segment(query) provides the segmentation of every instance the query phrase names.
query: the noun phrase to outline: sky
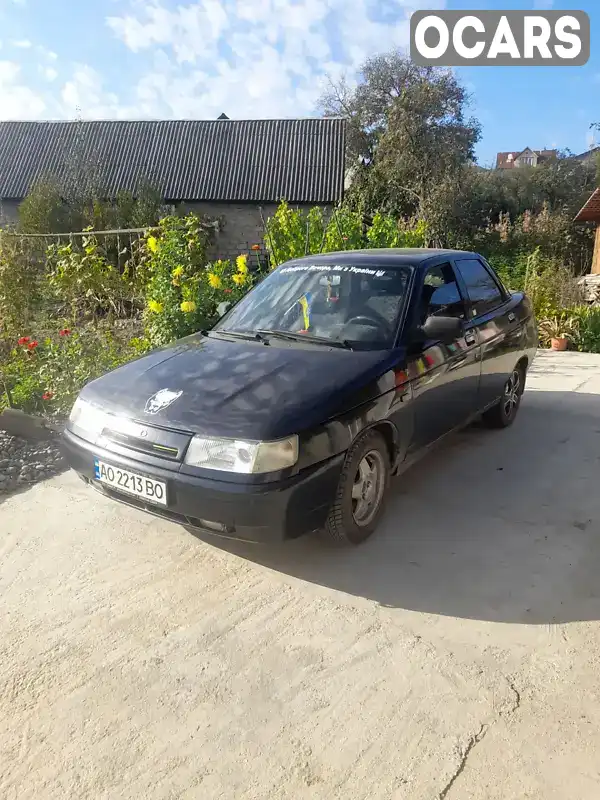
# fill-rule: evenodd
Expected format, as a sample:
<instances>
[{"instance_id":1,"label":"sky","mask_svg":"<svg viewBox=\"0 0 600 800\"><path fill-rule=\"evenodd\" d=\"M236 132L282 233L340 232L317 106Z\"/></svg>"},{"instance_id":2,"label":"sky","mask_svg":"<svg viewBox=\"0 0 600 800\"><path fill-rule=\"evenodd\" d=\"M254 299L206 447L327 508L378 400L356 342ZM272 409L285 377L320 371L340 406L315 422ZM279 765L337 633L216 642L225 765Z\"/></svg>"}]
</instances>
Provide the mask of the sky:
<instances>
[{"instance_id":1,"label":"sky","mask_svg":"<svg viewBox=\"0 0 600 800\"><path fill-rule=\"evenodd\" d=\"M587 10L592 28L592 56L584 67L472 67L456 69L472 98L470 112L482 123L482 138L477 148L477 158L485 167L494 162L496 151L554 147L582 153L591 143L590 123L600 120L600 49L593 47L600 29L600 0L446 0L176 0L0 0L0 119L148 119L184 118L215 119L223 111L232 119L312 116L318 113L317 101L328 79L353 78L365 58L395 48L408 48L410 14L417 9L525 9L542 8Z\"/></svg>"}]
</instances>

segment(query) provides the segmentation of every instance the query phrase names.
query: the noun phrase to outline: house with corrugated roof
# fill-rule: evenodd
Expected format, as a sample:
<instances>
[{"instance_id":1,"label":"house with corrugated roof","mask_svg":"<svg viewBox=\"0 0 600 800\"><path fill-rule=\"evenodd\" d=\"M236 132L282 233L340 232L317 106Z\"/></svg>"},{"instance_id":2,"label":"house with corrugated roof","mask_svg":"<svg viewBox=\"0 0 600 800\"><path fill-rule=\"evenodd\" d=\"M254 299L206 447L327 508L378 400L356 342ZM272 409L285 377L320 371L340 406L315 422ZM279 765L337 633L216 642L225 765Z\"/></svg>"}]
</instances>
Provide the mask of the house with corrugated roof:
<instances>
[{"instance_id":1,"label":"house with corrugated roof","mask_svg":"<svg viewBox=\"0 0 600 800\"><path fill-rule=\"evenodd\" d=\"M548 160L557 158L559 152L555 149L549 149L535 150L528 147L521 151L506 151L497 153L496 164L496 169L512 169L527 166L535 167Z\"/></svg>"},{"instance_id":2,"label":"house with corrugated roof","mask_svg":"<svg viewBox=\"0 0 600 800\"><path fill-rule=\"evenodd\" d=\"M219 255L231 256L262 240L263 219L271 215L282 198L295 206L333 206L342 200L344 189L345 120L340 119L230 120L223 114L218 120L152 121L0 122L0 217L5 223L16 220L18 206L38 180L50 177L59 183L68 198L77 182L93 179L95 195L104 200L114 199L122 190L134 193L144 181L160 191L165 203L175 206L183 204L199 213L220 219Z\"/></svg>"}]
</instances>

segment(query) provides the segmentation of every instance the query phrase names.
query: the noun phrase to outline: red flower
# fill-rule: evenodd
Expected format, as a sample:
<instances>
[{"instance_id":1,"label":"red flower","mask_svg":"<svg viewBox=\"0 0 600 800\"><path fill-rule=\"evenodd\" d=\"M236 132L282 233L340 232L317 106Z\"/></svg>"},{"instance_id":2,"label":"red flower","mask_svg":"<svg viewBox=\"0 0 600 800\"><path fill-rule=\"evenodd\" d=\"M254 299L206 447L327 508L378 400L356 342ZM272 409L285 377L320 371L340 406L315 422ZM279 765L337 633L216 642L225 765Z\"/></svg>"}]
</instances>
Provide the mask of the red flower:
<instances>
[{"instance_id":1,"label":"red flower","mask_svg":"<svg viewBox=\"0 0 600 800\"><path fill-rule=\"evenodd\" d=\"M68 336L71 334L71 330L66 328L59 331L59 336L64 337Z\"/></svg>"},{"instance_id":2,"label":"red flower","mask_svg":"<svg viewBox=\"0 0 600 800\"><path fill-rule=\"evenodd\" d=\"M24 345L29 343L30 339L29 337L25 336L18 339L18 344L20 345Z\"/></svg>"},{"instance_id":3,"label":"red flower","mask_svg":"<svg viewBox=\"0 0 600 800\"><path fill-rule=\"evenodd\" d=\"M260 249L260 245L256 244L255 244L251 246L251 250L254 251L259 251Z\"/></svg>"},{"instance_id":4,"label":"red flower","mask_svg":"<svg viewBox=\"0 0 600 800\"><path fill-rule=\"evenodd\" d=\"M223 289L224 293L232 293L232 289L228 288Z\"/></svg>"},{"instance_id":5,"label":"red flower","mask_svg":"<svg viewBox=\"0 0 600 800\"><path fill-rule=\"evenodd\" d=\"M53 393L48 391L42 395L42 399L45 401L51 400L53 396Z\"/></svg>"},{"instance_id":6,"label":"red flower","mask_svg":"<svg viewBox=\"0 0 600 800\"><path fill-rule=\"evenodd\" d=\"M36 349L38 345L38 341L36 340L32 340L28 345L28 349L31 351L35 350L35 347Z\"/></svg>"}]
</instances>

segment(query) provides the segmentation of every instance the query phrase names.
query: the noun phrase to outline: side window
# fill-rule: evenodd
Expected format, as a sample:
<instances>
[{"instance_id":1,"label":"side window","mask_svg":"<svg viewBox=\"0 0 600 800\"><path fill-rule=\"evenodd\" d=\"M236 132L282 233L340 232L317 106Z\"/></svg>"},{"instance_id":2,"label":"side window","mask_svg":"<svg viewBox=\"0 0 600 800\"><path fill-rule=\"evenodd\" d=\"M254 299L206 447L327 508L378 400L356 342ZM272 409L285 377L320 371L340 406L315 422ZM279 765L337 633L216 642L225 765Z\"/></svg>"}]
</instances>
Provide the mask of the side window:
<instances>
[{"instance_id":1,"label":"side window","mask_svg":"<svg viewBox=\"0 0 600 800\"><path fill-rule=\"evenodd\" d=\"M464 318L465 310L453 269L450 263L433 266L425 274L419 311L419 323L423 324L428 316L436 315L441 316L448 316Z\"/></svg>"},{"instance_id":2,"label":"side window","mask_svg":"<svg viewBox=\"0 0 600 800\"><path fill-rule=\"evenodd\" d=\"M491 274L478 259L462 259L456 261L456 266L464 281L472 307L472 316L476 317L491 311L502 303L504 299L500 288Z\"/></svg>"}]
</instances>

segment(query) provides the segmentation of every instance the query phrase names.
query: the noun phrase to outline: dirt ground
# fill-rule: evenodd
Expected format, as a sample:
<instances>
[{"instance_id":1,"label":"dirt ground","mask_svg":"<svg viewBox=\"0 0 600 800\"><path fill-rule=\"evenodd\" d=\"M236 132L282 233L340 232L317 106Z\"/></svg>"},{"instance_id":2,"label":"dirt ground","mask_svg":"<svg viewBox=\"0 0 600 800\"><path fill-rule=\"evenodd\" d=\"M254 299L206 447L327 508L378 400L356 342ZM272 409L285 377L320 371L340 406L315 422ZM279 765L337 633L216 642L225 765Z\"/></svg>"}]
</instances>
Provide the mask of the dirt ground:
<instances>
[{"instance_id":1,"label":"dirt ground","mask_svg":"<svg viewBox=\"0 0 600 800\"><path fill-rule=\"evenodd\" d=\"M517 421L508 432L488 432L473 426L395 482L386 519L376 537L362 547L340 553L308 538L275 549L196 538L179 527L120 506L91 491L69 472L0 503L0 797L6 800L53 798L187 798L412 800L598 800L600 793L600 356L540 353Z\"/></svg>"}]
</instances>

